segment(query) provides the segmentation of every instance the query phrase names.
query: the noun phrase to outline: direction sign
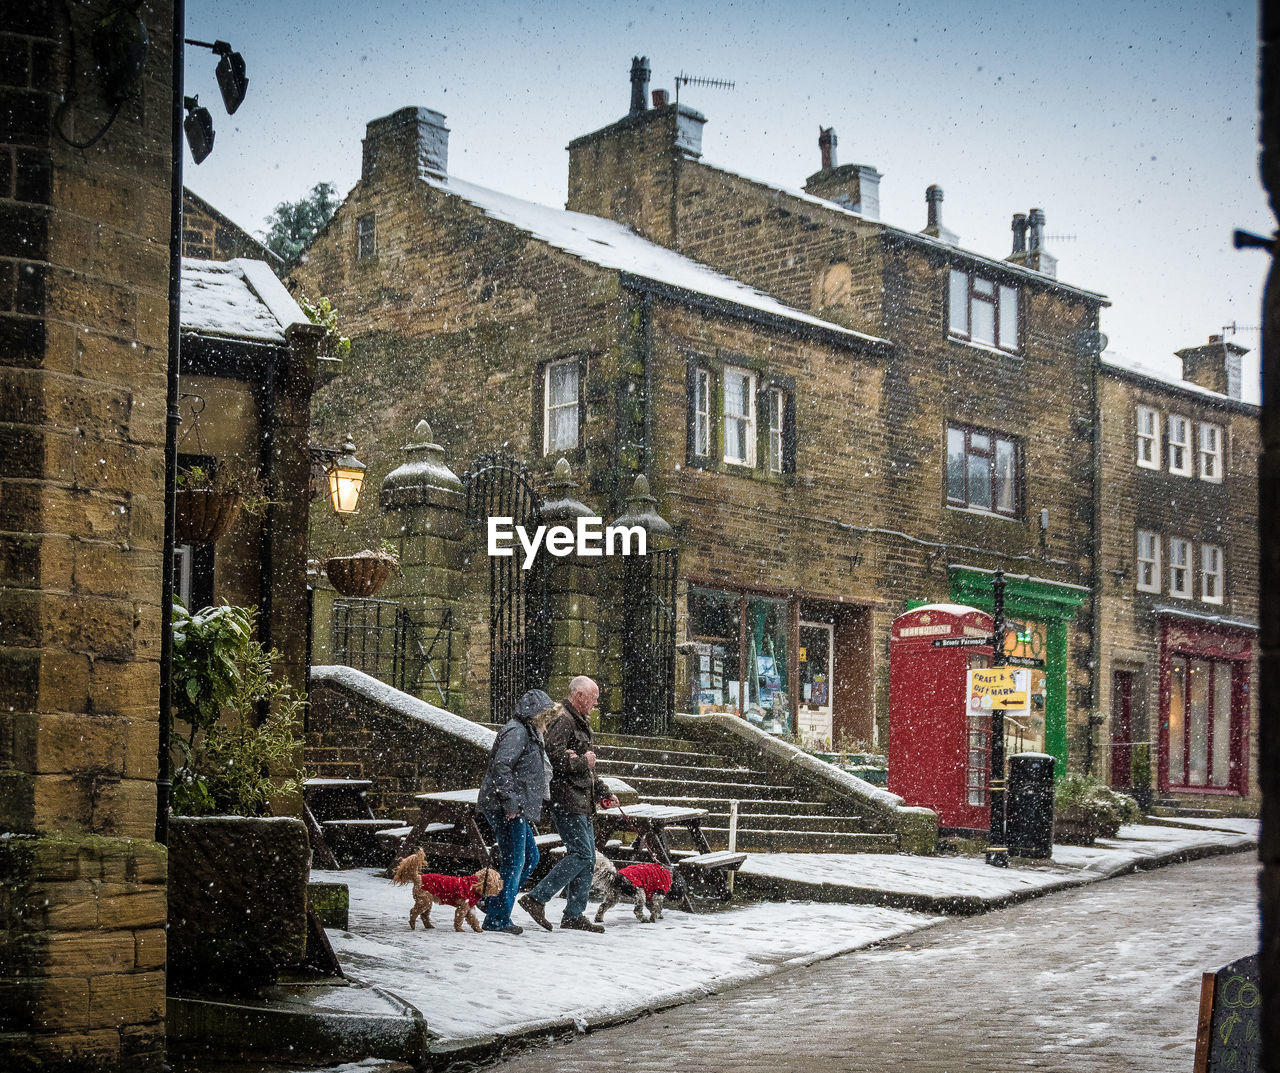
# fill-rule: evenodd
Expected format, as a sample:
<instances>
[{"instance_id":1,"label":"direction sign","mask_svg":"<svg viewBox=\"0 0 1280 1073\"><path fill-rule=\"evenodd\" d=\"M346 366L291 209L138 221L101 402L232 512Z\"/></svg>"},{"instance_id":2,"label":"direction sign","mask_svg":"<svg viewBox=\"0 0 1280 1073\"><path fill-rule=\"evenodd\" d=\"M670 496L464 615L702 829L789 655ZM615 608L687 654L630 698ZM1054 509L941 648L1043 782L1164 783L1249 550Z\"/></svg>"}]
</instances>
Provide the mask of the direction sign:
<instances>
[{"instance_id":1,"label":"direction sign","mask_svg":"<svg viewBox=\"0 0 1280 1073\"><path fill-rule=\"evenodd\" d=\"M943 638L932 641L932 647L945 648L951 648L991 646L993 640L989 637L967 637L965 638Z\"/></svg>"},{"instance_id":2,"label":"direction sign","mask_svg":"<svg viewBox=\"0 0 1280 1073\"><path fill-rule=\"evenodd\" d=\"M1014 666L1041 669L1045 668L1045 660L1028 657L1010 656L1006 656L1004 660L1005 664Z\"/></svg>"}]
</instances>

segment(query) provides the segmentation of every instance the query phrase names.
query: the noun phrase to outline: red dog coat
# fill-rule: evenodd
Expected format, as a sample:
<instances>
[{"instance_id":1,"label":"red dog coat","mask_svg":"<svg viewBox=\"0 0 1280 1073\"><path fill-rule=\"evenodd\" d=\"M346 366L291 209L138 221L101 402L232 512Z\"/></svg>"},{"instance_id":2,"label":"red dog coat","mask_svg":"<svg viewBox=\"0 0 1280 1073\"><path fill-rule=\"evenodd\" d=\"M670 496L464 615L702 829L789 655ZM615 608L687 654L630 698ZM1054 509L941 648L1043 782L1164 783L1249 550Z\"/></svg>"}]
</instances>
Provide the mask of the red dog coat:
<instances>
[{"instance_id":1,"label":"red dog coat","mask_svg":"<svg viewBox=\"0 0 1280 1073\"><path fill-rule=\"evenodd\" d=\"M424 872L421 876L421 887L428 891L441 903L456 906L464 902L470 907L475 907L480 900L474 875L458 877Z\"/></svg>"},{"instance_id":2,"label":"red dog coat","mask_svg":"<svg viewBox=\"0 0 1280 1073\"><path fill-rule=\"evenodd\" d=\"M668 894L672 885L672 874L660 864L647 862L633 864L619 869L619 874L625 876L635 887L644 891L647 900L651 899L655 893Z\"/></svg>"}]
</instances>

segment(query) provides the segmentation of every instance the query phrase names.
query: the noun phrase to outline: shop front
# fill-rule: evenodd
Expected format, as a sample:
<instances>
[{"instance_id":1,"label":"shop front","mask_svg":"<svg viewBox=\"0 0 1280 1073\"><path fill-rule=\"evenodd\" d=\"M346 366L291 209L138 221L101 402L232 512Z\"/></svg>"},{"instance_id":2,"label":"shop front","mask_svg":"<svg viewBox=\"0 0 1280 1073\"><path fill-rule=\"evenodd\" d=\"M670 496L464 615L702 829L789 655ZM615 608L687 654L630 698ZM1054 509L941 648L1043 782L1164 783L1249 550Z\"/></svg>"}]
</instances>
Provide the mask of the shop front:
<instances>
[{"instance_id":1,"label":"shop front","mask_svg":"<svg viewBox=\"0 0 1280 1073\"><path fill-rule=\"evenodd\" d=\"M1161 792L1245 796L1248 792L1248 754L1251 659L1255 625L1205 616L1196 616L1170 608L1157 608L1155 612L1160 629L1160 680L1159 697L1158 784Z\"/></svg>"},{"instance_id":2,"label":"shop front","mask_svg":"<svg viewBox=\"0 0 1280 1073\"><path fill-rule=\"evenodd\" d=\"M692 584L688 591L688 632L692 661L688 669L690 707L697 712L731 712L780 737L797 737L804 745L822 749L867 747L873 743L874 727L869 609L833 601L810 599L796 594L706 587Z\"/></svg>"}]
</instances>

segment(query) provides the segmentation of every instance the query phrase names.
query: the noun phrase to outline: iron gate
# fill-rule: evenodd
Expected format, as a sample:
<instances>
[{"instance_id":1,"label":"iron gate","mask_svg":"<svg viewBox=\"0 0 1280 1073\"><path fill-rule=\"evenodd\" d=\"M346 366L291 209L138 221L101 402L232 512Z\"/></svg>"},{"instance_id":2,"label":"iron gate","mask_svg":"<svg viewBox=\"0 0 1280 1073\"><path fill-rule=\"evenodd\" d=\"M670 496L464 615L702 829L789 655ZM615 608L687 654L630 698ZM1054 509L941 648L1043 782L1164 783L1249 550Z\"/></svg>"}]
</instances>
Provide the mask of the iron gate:
<instances>
[{"instance_id":1,"label":"iron gate","mask_svg":"<svg viewBox=\"0 0 1280 1073\"><path fill-rule=\"evenodd\" d=\"M677 567L677 550L650 551L646 556L623 556L624 606L623 637L623 734L665 735L670 731L674 709L675 638L676 631L675 606Z\"/></svg>"},{"instance_id":2,"label":"iron gate","mask_svg":"<svg viewBox=\"0 0 1280 1073\"><path fill-rule=\"evenodd\" d=\"M530 688L545 688L549 654L550 628L546 572L539 556L526 571L519 545L510 557L489 556L489 692L491 721L504 722L514 711L519 697ZM482 455L463 477L468 519L486 529L488 517L511 517L513 525L523 525L531 534L541 522L541 502L527 469L511 456L502 453Z\"/></svg>"}]
</instances>

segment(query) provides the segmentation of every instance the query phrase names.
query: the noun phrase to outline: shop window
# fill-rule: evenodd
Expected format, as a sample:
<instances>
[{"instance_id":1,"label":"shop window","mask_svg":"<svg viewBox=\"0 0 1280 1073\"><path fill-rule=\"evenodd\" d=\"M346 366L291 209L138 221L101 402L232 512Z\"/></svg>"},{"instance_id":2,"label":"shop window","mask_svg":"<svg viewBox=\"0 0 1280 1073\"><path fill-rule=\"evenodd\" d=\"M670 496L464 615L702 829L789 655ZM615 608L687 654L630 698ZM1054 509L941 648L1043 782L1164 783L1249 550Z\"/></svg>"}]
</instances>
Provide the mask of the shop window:
<instances>
[{"instance_id":1,"label":"shop window","mask_svg":"<svg viewBox=\"0 0 1280 1073\"><path fill-rule=\"evenodd\" d=\"M1136 588L1140 591L1160 593L1161 589L1160 536L1154 532L1138 530L1136 556L1137 561Z\"/></svg>"},{"instance_id":2,"label":"shop window","mask_svg":"<svg viewBox=\"0 0 1280 1073\"><path fill-rule=\"evenodd\" d=\"M1171 595L1183 598L1191 598L1191 541L1180 538L1169 538L1169 586Z\"/></svg>"},{"instance_id":3,"label":"shop window","mask_svg":"<svg viewBox=\"0 0 1280 1073\"><path fill-rule=\"evenodd\" d=\"M1202 422L1199 427L1199 476L1203 481L1220 482L1223 478L1222 445L1223 441L1222 428L1214 423Z\"/></svg>"},{"instance_id":4,"label":"shop window","mask_svg":"<svg viewBox=\"0 0 1280 1073\"><path fill-rule=\"evenodd\" d=\"M1021 512L1021 452L1019 443L1011 438L989 430L952 426L947 431L946 497L948 505L987 511L1009 517L1018 517Z\"/></svg>"},{"instance_id":5,"label":"shop window","mask_svg":"<svg viewBox=\"0 0 1280 1073\"><path fill-rule=\"evenodd\" d=\"M952 337L990 346L1012 353L1020 352L1019 292L1016 287L1000 284L974 273L953 268L950 272L948 315L948 331Z\"/></svg>"},{"instance_id":6,"label":"shop window","mask_svg":"<svg viewBox=\"0 0 1280 1073\"><path fill-rule=\"evenodd\" d=\"M1136 464L1143 468L1159 469L1161 465L1160 430L1160 414L1156 409L1139 405L1136 409Z\"/></svg>"},{"instance_id":7,"label":"shop window","mask_svg":"<svg viewBox=\"0 0 1280 1073\"><path fill-rule=\"evenodd\" d=\"M1171 474L1186 476L1191 476L1190 445L1190 420L1184 416L1172 415L1168 418L1168 469Z\"/></svg>"},{"instance_id":8,"label":"shop window","mask_svg":"<svg viewBox=\"0 0 1280 1073\"><path fill-rule=\"evenodd\" d=\"M1224 569L1222 547L1210 544L1202 544L1200 551L1201 592L1200 597L1203 602L1215 604L1224 603Z\"/></svg>"},{"instance_id":9,"label":"shop window","mask_svg":"<svg viewBox=\"0 0 1280 1073\"><path fill-rule=\"evenodd\" d=\"M581 368L577 357L550 362L545 366L543 376L543 456L575 451L579 447L581 414L580 395Z\"/></svg>"},{"instance_id":10,"label":"shop window","mask_svg":"<svg viewBox=\"0 0 1280 1073\"><path fill-rule=\"evenodd\" d=\"M357 221L357 259L364 259L374 256L376 249L375 214L369 213L359 217Z\"/></svg>"},{"instance_id":11,"label":"shop window","mask_svg":"<svg viewBox=\"0 0 1280 1073\"><path fill-rule=\"evenodd\" d=\"M1170 667L1168 721L1168 776L1170 784L1182 788L1229 788L1231 784L1232 738L1239 732L1242 715L1234 711L1233 678L1236 666L1232 662L1174 655Z\"/></svg>"}]
</instances>

